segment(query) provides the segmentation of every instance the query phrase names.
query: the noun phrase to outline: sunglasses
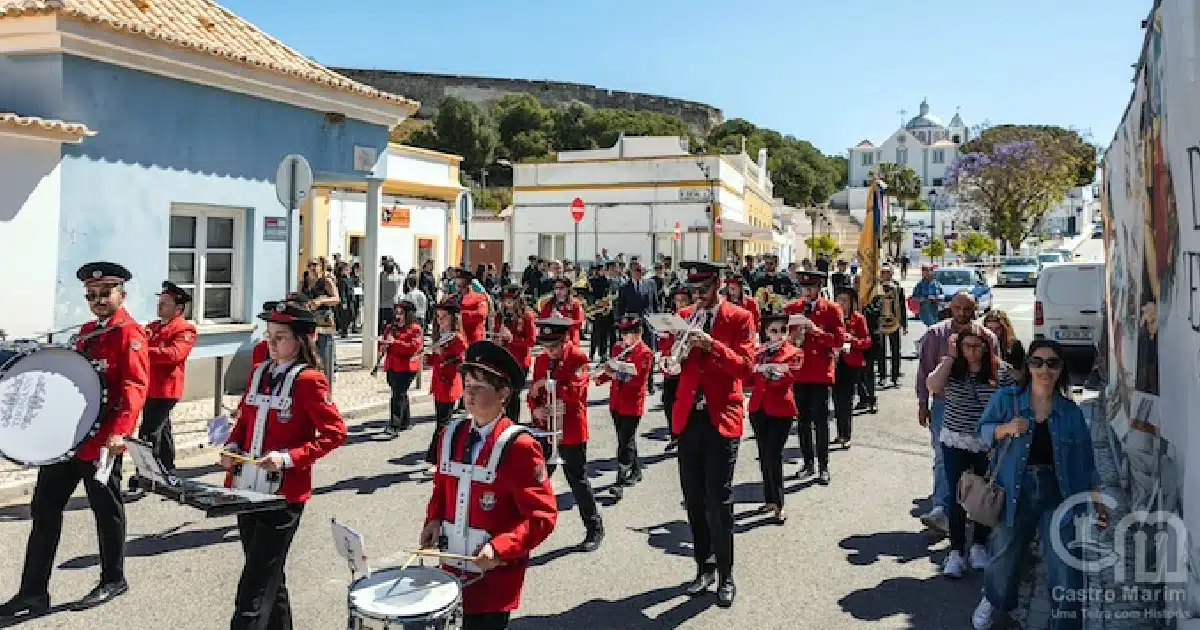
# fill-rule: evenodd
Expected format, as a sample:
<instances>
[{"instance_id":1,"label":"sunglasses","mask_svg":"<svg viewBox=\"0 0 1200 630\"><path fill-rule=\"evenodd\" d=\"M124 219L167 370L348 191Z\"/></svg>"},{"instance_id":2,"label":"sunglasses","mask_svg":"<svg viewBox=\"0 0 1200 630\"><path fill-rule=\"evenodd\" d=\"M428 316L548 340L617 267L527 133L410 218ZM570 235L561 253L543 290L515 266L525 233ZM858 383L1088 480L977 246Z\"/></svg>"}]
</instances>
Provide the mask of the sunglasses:
<instances>
[{"instance_id":1,"label":"sunglasses","mask_svg":"<svg viewBox=\"0 0 1200 630\"><path fill-rule=\"evenodd\" d=\"M94 291L85 291L85 299L89 302L95 302L104 299L110 298L115 287L109 287Z\"/></svg>"},{"instance_id":2,"label":"sunglasses","mask_svg":"<svg viewBox=\"0 0 1200 630\"><path fill-rule=\"evenodd\" d=\"M1063 368L1063 361L1059 358L1045 358L1034 356L1027 359L1027 363L1030 368L1037 369L1046 368L1052 370L1057 370Z\"/></svg>"}]
</instances>

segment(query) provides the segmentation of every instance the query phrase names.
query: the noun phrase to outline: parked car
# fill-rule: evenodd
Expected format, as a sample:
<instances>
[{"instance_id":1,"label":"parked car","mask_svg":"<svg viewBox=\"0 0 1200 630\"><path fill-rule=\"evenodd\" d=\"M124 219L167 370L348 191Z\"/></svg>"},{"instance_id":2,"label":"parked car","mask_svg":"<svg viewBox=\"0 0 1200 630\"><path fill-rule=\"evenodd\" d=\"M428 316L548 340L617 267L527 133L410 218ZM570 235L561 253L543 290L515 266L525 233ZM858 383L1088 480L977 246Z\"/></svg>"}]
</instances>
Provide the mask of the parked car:
<instances>
[{"instance_id":1,"label":"parked car","mask_svg":"<svg viewBox=\"0 0 1200 630\"><path fill-rule=\"evenodd\" d=\"M1068 261L1060 251L1052 251L1048 252L1038 253L1039 271L1048 264L1053 264Z\"/></svg>"},{"instance_id":2,"label":"parked car","mask_svg":"<svg viewBox=\"0 0 1200 630\"><path fill-rule=\"evenodd\" d=\"M1095 341L1099 338L1103 323L1102 312L1104 284L1104 264L1089 262L1069 262L1047 266L1039 276L1035 290L1034 319L1034 339L1044 338L1054 340L1062 345L1069 358L1078 359L1089 368L1096 355Z\"/></svg>"},{"instance_id":3,"label":"parked car","mask_svg":"<svg viewBox=\"0 0 1200 630\"><path fill-rule=\"evenodd\" d=\"M997 272L996 285L1005 287L1012 286L1036 286L1040 265L1039 260L1034 257L1019 256L1006 258Z\"/></svg>"},{"instance_id":4,"label":"parked car","mask_svg":"<svg viewBox=\"0 0 1200 630\"><path fill-rule=\"evenodd\" d=\"M939 307L939 319L944 319L949 316L949 304L954 295L960 292L970 293L976 301L979 313L986 313L992 309L993 298L991 288L988 284L982 271L969 267L945 267L934 270L933 274L936 281L942 285L943 289L942 301Z\"/></svg>"}]
</instances>

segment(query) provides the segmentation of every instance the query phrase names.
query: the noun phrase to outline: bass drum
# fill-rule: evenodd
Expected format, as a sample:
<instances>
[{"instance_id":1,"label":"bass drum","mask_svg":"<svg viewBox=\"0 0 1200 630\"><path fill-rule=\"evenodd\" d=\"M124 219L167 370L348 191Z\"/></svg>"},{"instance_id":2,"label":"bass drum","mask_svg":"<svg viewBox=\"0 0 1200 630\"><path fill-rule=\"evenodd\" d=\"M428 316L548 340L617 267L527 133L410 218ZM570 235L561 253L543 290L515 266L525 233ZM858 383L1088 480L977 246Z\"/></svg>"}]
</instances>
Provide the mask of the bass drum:
<instances>
[{"instance_id":1,"label":"bass drum","mask_svg":"<svg viewBox=\"0 0 1200 630\"><path fill-rule=\"evenodd\" d=\"M34 467L53 463L70 458L84 441L97 432L107 397L104 381L98 365L71 347L24 340L0 344L0 456L19 465Z\"/></svg>"}]
</instances>

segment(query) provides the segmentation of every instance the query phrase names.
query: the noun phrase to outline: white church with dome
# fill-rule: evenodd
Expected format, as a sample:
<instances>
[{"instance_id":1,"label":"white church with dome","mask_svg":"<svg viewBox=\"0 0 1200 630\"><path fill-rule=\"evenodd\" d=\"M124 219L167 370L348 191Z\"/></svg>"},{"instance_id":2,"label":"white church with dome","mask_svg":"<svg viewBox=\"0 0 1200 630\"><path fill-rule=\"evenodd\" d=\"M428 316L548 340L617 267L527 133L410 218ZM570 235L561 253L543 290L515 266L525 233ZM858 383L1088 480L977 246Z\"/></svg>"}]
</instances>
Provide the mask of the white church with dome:
<instances>
[{"instance_id":1,"label":"white church with dome","mask_svg":"<svg viewBox=\"0 0 1200 630\"><path fill-rule=\"evenodd\" d=\"M955 114L948 125L931 112L928 102L924 100L919 105L918 115L912 118L878 146L867 139L848 150L848 171L847 188L834 195L831 201L833 207L854 210L865 210L868 183L871 175L883 162L908 166L916 173L922 184L922 198L928 201L932 198L940 209L953 205L953 200L945 194L944 179L947 168L959 155L960 146L968 141L969 131L959 114Z\"/></svg>"}]
</instances>

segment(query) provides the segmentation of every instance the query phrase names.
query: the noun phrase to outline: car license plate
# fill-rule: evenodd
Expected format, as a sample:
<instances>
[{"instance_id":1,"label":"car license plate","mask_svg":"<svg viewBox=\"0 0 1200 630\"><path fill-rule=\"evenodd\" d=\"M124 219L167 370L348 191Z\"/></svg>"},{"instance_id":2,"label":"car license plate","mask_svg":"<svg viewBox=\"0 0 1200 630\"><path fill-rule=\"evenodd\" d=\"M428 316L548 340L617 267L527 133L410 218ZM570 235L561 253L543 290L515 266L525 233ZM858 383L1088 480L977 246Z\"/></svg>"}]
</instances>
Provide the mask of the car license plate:
<instances>
[{"instance_id":1,"label":"car license plate","mask_svg":"<svg viewBox=\"0 0 1200 630\"><path fill-rule=\"evenodd\" d=\"M1083 340L1090 341L1092 338L1092 332L1089 330L1067 330L1059 329L1055 331L1055 339L1062 341L1078 341Z\"/></svg>"}]
</instances>

